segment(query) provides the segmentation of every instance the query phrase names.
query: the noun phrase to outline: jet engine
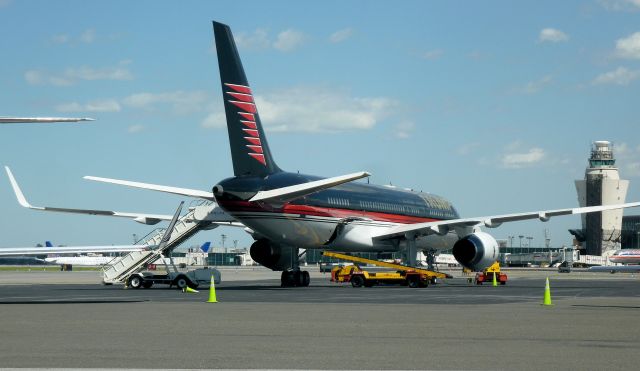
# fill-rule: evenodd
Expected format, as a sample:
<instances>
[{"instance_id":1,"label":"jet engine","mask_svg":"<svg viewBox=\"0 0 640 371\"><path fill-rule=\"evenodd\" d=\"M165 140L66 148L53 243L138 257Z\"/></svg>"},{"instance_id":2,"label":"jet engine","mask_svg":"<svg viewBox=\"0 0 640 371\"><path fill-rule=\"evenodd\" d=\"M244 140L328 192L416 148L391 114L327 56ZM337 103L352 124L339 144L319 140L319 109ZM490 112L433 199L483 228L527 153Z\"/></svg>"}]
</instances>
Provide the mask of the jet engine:
<instances>
[{"instance_id":1,"label":"jet engine","mask_svg":"<svg viewBox=\"0 0 640 371\"><path fill-rule=\"evenodd\" d=\"M463 266L474 271L480 271L490 266L498 259L499 251L498 244L494 237L487 233L483 232L476 232L460 239L453 245L453 254L456 260Z\"/></svg>"},{"instance_id":2,"label":"jet engine","mask_svg":"<svg viewBox=\"0 0 640 371\"><path fill-rule=\"evenodd\" d=\"M285 247L278 245L266 239L259 239L252 244L250 250L251 258L256 262L274 271L282 271L291 267L292 257L294 249L285 246Z\"/></svg>"}]
</instances>

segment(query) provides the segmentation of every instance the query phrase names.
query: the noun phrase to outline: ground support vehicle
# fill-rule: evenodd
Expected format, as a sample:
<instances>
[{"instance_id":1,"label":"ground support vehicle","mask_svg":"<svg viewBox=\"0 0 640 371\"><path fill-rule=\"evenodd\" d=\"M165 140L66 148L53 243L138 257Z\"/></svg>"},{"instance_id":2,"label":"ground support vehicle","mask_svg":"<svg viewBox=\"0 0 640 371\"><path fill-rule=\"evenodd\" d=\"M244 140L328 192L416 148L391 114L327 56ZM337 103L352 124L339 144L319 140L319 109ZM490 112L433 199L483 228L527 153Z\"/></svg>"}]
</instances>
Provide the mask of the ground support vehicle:
<instances>
[{"instance_id":1,"label":"ground support vehicle","mask_svg":"<svg viewBox=\"0 0 640 371\"><path fill-rule=\"evenodd\" d=\"M492 283L495 275L496 281L498 283L501 285L505 285L508 279L507 275L500 272L500 266L498 262L495 262L494 264L487 268L482 272L476 273L475 281L477 285L481 285L485 282Z\"/></svg>"},{"instance_id":2,"label":"ground support vehicle","mask_svg":"<svg viewBox=\"0 0 640 371\"><path fill-rule=\"evenodd\" d=\"M185 271L172 270L164 274L146 271L135 273L128 277L126 283L128 288L149 288L156 284L164 284L170 287L174 286L181 290L188 288L196 289L200 284L209 284L213 275L215 284L221 283L221 274L217 269L207 267L203 268Z\"/></svg>"},{"instance_id":3,"label":"ground support vehicle","mask_svg":"<svg viewBox=\"0 0 640 371\"><path fill-rule=\"evenodd\" d=\"M340 253L330 252L323 252L324 256L351 261L355 263L362 263L391 268L396 270L392 272L370 272L362 269L356 265L341 267L337 267L332 270L332 281L337 282L350 282L353 287L370 287L381 283L406 285L410 287L426 287L431 283L436 283L437 279L450 278L447 274L433 271L370 259L362 258Z\"/></svg>"}]
</instances>

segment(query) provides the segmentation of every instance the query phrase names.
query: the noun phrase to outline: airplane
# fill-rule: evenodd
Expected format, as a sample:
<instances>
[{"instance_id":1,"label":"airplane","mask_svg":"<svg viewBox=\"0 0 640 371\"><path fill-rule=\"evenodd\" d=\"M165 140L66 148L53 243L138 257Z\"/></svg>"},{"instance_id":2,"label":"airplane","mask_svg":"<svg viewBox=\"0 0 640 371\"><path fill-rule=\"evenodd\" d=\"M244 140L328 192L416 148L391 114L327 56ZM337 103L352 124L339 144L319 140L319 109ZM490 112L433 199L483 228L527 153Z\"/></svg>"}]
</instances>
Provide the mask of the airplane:
<instances>
[{"instance_id":1,"label":"airplane","mask_svg":"<svg viewBox=\"0 0 640 371\"><path fill-rule=\"evenodd\" d=\"M615 251L611 256L610 254L609 259L612 263L633 264L640 264L640 249L622 249Z\"/></svg>"},{"instance_id":2,"label":"airplane","mask_svg":"<svg viewBox=\"0 0 640 371\"><path fill-rule=\"evenodd\" d=\"M100 254L92 253L88 253L84 255L74 256L51 256L56 254L51 254L43 259L38 259L43 261L48 264L52 264L82 266L102 266L108 263L116 257L112 256L104 256ZM53 249L54 247L50 241L45 241L45 248L49 249ZM48 253L48 250L44 250L43 252Z\"/></svg>"},{"instance_id":3,"label":"airplane","mask_svg":"<svg viewBox=\"0 0 640 371\"><path fill-rule=\"evenodd\" d=\"M52 117L12 117L0 116L0 124L28 123L50 123L73 122L79 122L96 121L92 118L74 118Z\"/></svg>"},{"instance_id":4,"label":"airplane","mask_svg":"<svg viewBox=\"0 0 640 371\"><path fill-rule=\"evenodd\" d=\"M237 222L242 224L255 240L250 249L250 255L258 263L275 271L281 271L281 287L302 287L310 285L309 272L300 270L299 255L300 249L322 249L346 252L404 252L407 265L416 266L417 250L426 251L432 262L436 252L451 249L456 260L463 266L475 271L482 270L495 262L499 252L498 243L492 235L482 231L481 227L495 228L503 223L538 219L544 223L556 216L579 214L640 206L640 202L465 218L461 218L451 202L434 194L355 182L370 175L364 171L328 178L284 171L277 165L269 147L259 114L230 29L227 25L214 21L213 25L234 175L217 183L210 192L205 191L85 175L85 179L215 201L219 207ZM25 207L26 200L18 195L16 182L6 168L19 201ZM58 211L53 208L31 208L39 210Z\"/></svg>"}]
</instances>

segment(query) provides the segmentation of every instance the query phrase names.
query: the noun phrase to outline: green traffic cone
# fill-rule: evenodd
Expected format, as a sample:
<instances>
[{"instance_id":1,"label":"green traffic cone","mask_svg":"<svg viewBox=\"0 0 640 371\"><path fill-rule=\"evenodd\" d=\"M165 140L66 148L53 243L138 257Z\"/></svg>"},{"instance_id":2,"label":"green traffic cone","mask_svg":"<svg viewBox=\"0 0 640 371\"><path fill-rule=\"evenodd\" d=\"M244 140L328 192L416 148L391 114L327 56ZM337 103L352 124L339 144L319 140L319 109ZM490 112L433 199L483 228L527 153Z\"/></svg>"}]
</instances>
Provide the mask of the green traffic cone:
<instances>
[{"instance_id":1,"label":"green traffic cone","mask_svg":"<svg viewBox=\"0 0 640 371\"><path fill-rule=\"evenodd\" d=\"M207 302L210 303L217 303L215 288L214 276L212 274L210 284L210 289L209 298Z\"/></svg>"},{"instance_id":2,"label":"green traffic cone","mask_svg":"<svg viewBox=\"0 0 640 371\"><path fill-rule=\"evenodd\" d=\"M185 293L197 293L200 292L196 290L191 288L188 286L182 291Z\"/></svg>"},{"instance_id":3,"label":"green traffic cone","mask_svg":"<svg viewBox=\"0 0 640 371\"><path fill-rule=\"evenodd\" d=\"M550 288L549 279L547 276L546 281L545 289L544 296L544 297L542 305L547 306L551 306L553 305L551 299Z\"/></svg>"},{"instance_id":4,"label":"green traffic cone","mask_svg":"<svg viewBox=\"0 0 640 371\"><path fill-rule=\"evenodd\" d=\"M498 285L496 277L496 272L493 272L493 278L492 285L495 287L499 286Z\"/></svg>"}]
</instances>

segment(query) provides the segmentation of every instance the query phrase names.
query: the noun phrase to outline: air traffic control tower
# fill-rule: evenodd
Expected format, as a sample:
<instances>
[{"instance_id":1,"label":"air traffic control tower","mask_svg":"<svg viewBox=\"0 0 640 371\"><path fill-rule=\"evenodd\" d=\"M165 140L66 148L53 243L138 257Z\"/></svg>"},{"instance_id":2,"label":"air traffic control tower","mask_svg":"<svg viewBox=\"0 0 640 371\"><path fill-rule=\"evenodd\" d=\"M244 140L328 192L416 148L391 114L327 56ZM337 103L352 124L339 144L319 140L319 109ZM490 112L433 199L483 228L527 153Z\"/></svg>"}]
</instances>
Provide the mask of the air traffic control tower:
<instances>
[{"instance_id":1,"label":"air traffic control tower","mask_svg":"<svg viewBox=\"0 0 640 371\"><path fill-rule=\"evenodd\" d=\"M586 168L584 180L575 180L579 203L581 207L625 203L629 180L620 180L618 170L615 166L615 160L612 144L608 141L595 141L592 146L589 161L589 167ZM584 234L584 245L587 255L607 255L609 251L620 248L622 220L623 209L600 212L582 214L582 230Z\"/></svg>"}]
</instances>

